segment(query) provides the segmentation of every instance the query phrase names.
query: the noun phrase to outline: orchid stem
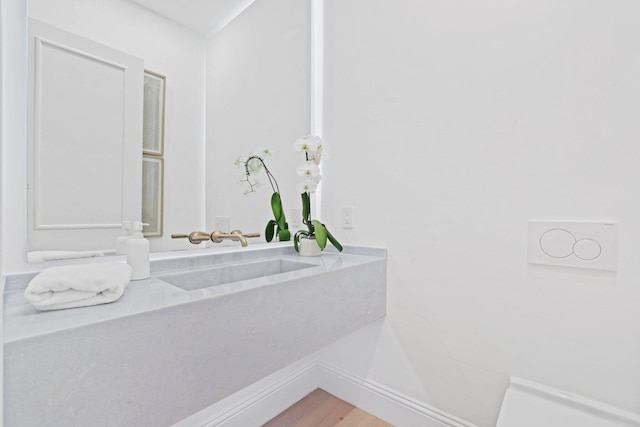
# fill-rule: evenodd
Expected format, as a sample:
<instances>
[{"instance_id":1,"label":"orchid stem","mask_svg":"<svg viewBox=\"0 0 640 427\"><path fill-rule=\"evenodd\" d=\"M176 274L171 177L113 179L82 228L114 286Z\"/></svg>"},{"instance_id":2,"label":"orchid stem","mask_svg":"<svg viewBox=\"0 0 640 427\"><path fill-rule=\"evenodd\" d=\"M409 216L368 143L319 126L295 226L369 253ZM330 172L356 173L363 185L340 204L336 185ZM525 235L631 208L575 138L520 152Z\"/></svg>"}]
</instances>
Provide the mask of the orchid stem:
<instances>
[{"instance_id":1,"label":"orchid stem","mask_svg":"<svg viewBox=\"0 0 640 427\"><path fill-rule=\"evenodd\" d=\"M254 188L255 184L252 184L250 178L250 173L248 163L253 159L257 159L261 163L265 170L265 172L269 181L273 191L279 193L279 187L275 178L270 172L267 167L264 161L261 157L255 155L248 158L245 162L245 169L248 183L252 192L255 192Z\"/></svg>"}]
</instances>

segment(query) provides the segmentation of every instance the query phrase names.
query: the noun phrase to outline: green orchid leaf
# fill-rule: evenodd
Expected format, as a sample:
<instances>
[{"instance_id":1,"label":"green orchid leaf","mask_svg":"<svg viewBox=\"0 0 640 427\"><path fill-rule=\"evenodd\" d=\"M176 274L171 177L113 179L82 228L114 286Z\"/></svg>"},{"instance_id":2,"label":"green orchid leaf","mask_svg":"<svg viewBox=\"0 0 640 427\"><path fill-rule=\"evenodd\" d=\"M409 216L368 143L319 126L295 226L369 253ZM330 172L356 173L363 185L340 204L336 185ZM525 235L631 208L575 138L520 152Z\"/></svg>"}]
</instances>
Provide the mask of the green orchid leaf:
<instances>
[{"instance_id":1,"label":"green orchid leaf","mask_svg":"<svg viewBox=\"0 0 640 427\"><path fill-rule=\"evenodd\" d=\"M277 221L279 228L284 230L288 229L288 224L287 224L284 212L283 210L281 217Z\"/></svg>"},{"instance_id":2,"label":"green orchid leaf","mask_svg":"<svg viewBox=\"0 0 640 427\"><path fill-rule=\"evenodd\" d=\"M321 250L325 249L327 242L327 231L324 225L317 220L312 220L316 241Z\"/></svg>"},{"instance_id":3,"label":"green orchid leaf","mask_svg":"<svg viewBox=\"0 0 640 427\"><path fill-rule=\"evenodd\" d=\"M343 248L341 244L338 241L329 231L326 227L327 226L324 227L327 233L327 237L328 239L335 248L340 252L344 249Z\"/></svg>"},{"instance_id":4,"label":"green orchid leaf","mask_svg":"<svg viewBox=\"0 0 640 427\"><path fill-rule=\"evenodd\" d=\"M271 198L271 205L275 220L279 222L281 217L283 217L283 211L281 202L281 198L278 192L274 192Z\"/></svg>"},{"instance_id":5,"label":"green orchid leaf","mask_svg":"<svg viewBox=\"0 0 640 427\"><path fill-rule=\"evenodd\" d=\"M277 223L273 220L269 220L265 229L265 238L267 242L271 242L274 236L275 228Z\"/></svg>"},{"instance_id":6,"label":"green orchid leaf","mask_svg":"<svg viewBox=\"0 0 640 427\"><path fill-rule=\"evenodd\" d=\"M311 212L310 203L310 197L309 193L306 192L301 194L302 202L302 212L303 220L305 220L305 222L309 222L310 218L310 210Z\"/></svg>"},{"instance_id":7,"label":"green orchid leaf","mask_svg":"<svg viewBox=\"0 0 640 427\"><path fill-rule=\"evenodd\" d=\"M299 252L299 241L301 236L303 236L307 237L308 235L308 233L307 232L303 230L300 230L294 234L294 250L295 248L296 252Z\"/></svg>"},{"instance_id":8,"label":"green orchid leaf","mask_svg":"<svg viewBox=\"0 0 640 427\"><path fill-rule=\"evenodd\" d=\"M299 242L301 237L308 237L309 235L310 234L306 231L304 230L300 230L294 234L294 247L296 251L299 251Z\"/></svg>"},{"instance_id":9,"label":"green orchid leaf","mask_svg":"<svg viewBox=\"0 0 640 427\"><path fill-rule=\"evenodd\" d=\"M289 230L287 229L280 229L277 234L278 234L278 240L281 241L289 241L291 238L291 234Z\"/></svg>"}]
</instances>

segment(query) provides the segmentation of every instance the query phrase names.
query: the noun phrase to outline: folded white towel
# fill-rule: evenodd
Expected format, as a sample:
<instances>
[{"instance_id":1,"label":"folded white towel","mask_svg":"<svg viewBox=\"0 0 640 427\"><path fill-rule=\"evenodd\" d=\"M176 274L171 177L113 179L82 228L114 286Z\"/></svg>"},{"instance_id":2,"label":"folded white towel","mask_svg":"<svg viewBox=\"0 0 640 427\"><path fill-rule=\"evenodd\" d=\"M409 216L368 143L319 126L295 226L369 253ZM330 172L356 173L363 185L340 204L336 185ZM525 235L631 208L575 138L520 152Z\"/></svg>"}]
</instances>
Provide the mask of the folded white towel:
<instances>
[{"instance_id":1,"label":"folded white towel","mask_svg":"<svg viewBox=\"0 0 640 427\"><path fill-rule=\"evenodd\" d=\"M115 301L121 297L131 277L132 269L127 263L106 263L101 264L53 267L43 271L32 279L28 285L24 295L38 310L51 310L71 308L108 303Z\"/></svg>"},{"instance_id":2,"label":"folded white towel","mask_svg":"<svg viewBox=\"0 0 640 427\"><path fill-rule=\"evenodd\" d=\"M73 259L82 258L95 257L99 257L104 256L104 251L34 251L27 254L28 258L28 262L39 262L55 260Z\"/></svg>"}]
</instances>

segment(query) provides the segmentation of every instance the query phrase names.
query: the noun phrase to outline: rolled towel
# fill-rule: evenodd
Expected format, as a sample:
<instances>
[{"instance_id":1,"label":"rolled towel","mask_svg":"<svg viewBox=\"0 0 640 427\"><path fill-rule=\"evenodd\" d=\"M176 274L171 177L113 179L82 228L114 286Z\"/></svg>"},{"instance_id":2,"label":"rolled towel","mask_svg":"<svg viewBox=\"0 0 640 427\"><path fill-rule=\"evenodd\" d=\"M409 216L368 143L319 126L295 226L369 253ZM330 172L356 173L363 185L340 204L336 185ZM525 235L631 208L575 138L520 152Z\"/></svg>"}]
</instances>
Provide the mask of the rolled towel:
<instances>
[{"instance_id":1,"label":"rolled towel","mask_svg":"<svg viewBox=\"0 0 640 427\"><path fill-rule=\"evenodd\" d=\"M109 303L118 300L122 295L131 277L132 269L127 263L106 263L101 264L54 267L44 270L30 281L25 291L25 298L39 310L51 310L72 308Z\"/></svg>"},{"instance_id":2,"label":"rolled towel","mask_svg":"<svg viewBox=\"0 0 640 427\"><path fill-rule=\"evenodd\" d=\"M34 252L30 252L27 254L28 258L28 262L39 262L56 260L75 259L79 258L98 257L104 256L104 251L36 251Z\"/></svg>"}]
</instances>

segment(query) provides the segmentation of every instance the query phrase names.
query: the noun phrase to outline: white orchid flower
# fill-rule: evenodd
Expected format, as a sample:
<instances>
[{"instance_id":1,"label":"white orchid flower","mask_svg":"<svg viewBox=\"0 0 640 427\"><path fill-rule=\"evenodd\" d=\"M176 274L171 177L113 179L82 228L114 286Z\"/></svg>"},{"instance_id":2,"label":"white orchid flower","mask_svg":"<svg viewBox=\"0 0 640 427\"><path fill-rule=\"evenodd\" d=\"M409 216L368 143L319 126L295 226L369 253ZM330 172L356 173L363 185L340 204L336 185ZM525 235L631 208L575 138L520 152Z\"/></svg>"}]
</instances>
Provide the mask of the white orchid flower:
<instances>
[{"instance_id":1,"label":"white orchid flower","mask_svg":"<svg viewBox=\"0 0 640 427\"><path fill-rule=\"evenodd\" d=\"M320 175L320 170L316 163L312 161L307 161L302 164L296 168L296 171L299 176L303 176L307 178L312 178Z\"/></svg>"},{"instance_id":2,"label":"white orchid flower","mask_svg":"<svg viewBox=\"0 0 640 427\"><path fill-rule=\"evenodd\" d=\"M257 156L263 158L264 158L271 155L271 151L269 148L265 147L260 147L251 153L251 156Z\"/></svg>"},{"instance_id":3,"label":"white orchid flower","mask_svg":"<svg viewBox=\"0 0 640 427\"><path fill-rule=\"evenodd\" d=\"M313 153L309 153L308 156L309 161L311 161L318 165L320 164L322 159L328 159L329 157L328 153L324 151L320 148L317 152Z\"/></svg>"},{"instance_id":4,"label":"white orchid flower","mask_svg":"<svg viewBox=\"0 0 640 427\"><path fill-rule=\"evenodd\" d=\"M306 179L298 184L297 187L299 193L306 193L304 192L312 193L316 191L318 185L317 182L312 179Z\"/></svg>"},{"instance_id":5,"label":"white orchid flower","mask_svg":"<svg viewBox=\"0 0 640 427\"><path fill-rule=\"evenodd\" d=\"M297 140L293 143L293 147L295 151L309 153L313 153L317 152L319 148L322 144L322 140L320 137L313 135L308 135Z\"/></svg>"}]
</instances>

